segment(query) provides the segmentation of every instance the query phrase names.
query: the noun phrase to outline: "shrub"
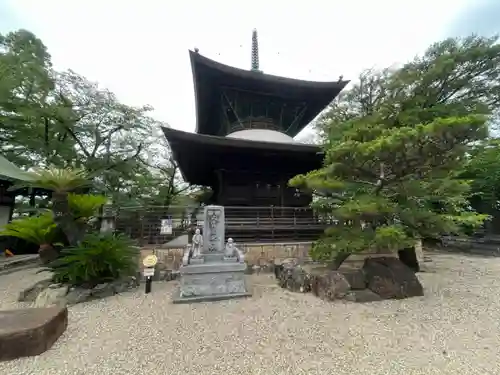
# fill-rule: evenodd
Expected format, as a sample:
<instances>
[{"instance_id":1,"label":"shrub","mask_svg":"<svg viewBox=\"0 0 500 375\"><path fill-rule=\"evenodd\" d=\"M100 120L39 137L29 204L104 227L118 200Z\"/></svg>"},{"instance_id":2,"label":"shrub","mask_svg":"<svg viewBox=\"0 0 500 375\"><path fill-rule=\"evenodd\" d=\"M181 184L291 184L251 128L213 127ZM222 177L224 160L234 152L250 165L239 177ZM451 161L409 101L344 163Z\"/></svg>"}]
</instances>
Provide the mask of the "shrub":
<instances>
[{"instance_id":1,"label":"shrub","mask_svg":"<svg viewBox=\"0 0 500 375\"><path fill-rule=\"evenodd\" d=\"M137 271L139 250L132 241L127 237L121 234L103 233L90 233L85 236L79 245L63 249L60 254L60 258L48 265L49 270L53 272L53 281L60 283L66 283L77 286L91 288L98 284L115 280L125 276L133 275Z\"/></svg>"}]
</instances>

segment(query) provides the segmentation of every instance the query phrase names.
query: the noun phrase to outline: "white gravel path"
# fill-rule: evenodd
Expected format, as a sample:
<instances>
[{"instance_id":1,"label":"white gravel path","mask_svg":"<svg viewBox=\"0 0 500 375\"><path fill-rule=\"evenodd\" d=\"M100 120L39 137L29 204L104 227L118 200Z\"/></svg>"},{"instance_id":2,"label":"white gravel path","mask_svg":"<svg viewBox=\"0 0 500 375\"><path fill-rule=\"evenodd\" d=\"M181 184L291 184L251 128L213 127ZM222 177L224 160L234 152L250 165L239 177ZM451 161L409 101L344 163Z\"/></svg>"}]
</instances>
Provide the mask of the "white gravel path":
<instances>
[{"instance_id":1,"label":"white gravel path","mask_svg":"<svg viewBox=\"0 0 500 375\"><path fill-rule=\"evenodd\" d=\"M426 374L481 375L500 374L500 259L493 259L452 255L433 255L432 272L419 275L427 292L426 297L369 304L326 303L310 295L293 294L275 287L270 275L253 277L255 295L250 299L191 305L172 305L170 294L175 283L157 283L149 296L142 291L71 307L68 330L49 351L37 357L0 363L0 375L98 375L251 374L316 374L355 375ZM21 271L0 277L0 308L14 308L20 306L15 301L18 291L44 275L34 275L34 271Z\"/></svg>"}]
</instances>

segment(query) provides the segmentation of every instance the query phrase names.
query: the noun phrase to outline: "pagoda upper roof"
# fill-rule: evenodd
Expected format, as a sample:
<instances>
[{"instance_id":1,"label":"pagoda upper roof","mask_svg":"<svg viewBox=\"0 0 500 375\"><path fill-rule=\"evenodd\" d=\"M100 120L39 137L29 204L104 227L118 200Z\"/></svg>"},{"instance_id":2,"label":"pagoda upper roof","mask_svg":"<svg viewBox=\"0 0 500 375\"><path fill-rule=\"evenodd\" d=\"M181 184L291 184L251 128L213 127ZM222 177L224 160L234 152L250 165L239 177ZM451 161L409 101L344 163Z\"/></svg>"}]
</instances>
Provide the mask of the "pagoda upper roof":
<instances>
[{"instance_id":1,"label":"pagoda upper roof","mask_svg":"<svg viewBox=\"0 0 500 375\"><path fill-rule=\"evenodd\" d=\"M298 174L307 172L321 167L323 157L320 146L297 143L285 143L258 141L191 133L164 127L162 129L168 141L177 163L185 181L197 185L211 186L215 182L217 169L238 169L262 171L268 169L276 173Z\"/></svg>"},{"instance_id":2,"label":"pagoda upper roof","mask_svg":"<svg viewBox=\"0 0 500 375\"><path fill-rule=\"evenodd\" d=\"M259 71L253 71L236 68L215 61L203 56L197 52L189 51L192 69L194 85L197 116L196 133L216 136L220 126L214 109L218 104L222 88L228 88L262 94L266 96L277 97L295 102L300 101L306 105L306 110L299 123L287 132L288 135L294 137L326 107L350 81L341 80L334 82L323 82L299 80L266 74Z\"/></svg>"}]
</instances>

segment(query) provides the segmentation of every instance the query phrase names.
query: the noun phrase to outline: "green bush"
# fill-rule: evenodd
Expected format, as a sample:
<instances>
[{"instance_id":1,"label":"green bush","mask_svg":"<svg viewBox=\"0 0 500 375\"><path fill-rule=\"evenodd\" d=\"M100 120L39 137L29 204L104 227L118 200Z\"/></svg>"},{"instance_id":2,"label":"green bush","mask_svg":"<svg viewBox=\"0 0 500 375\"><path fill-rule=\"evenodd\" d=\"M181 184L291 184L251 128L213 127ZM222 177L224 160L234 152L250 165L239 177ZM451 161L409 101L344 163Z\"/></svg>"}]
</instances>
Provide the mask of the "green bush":
<instances>
[{"instance_id":1,"label":"green bush","mask_svg":"<svg viewBox=\"0 0 500 375\"><path fill-rule=\"evenodd\" d=\"M121 234L103 233L91 233L85 235L82 242L77 246L67 248L62 250L59 258L48 265L49 270L53 272L53 280L56 282L91 288L98 284L115 280L127 276L135 274L138 264L139 250L129 238Z\"/></svg>"}]
</instances>

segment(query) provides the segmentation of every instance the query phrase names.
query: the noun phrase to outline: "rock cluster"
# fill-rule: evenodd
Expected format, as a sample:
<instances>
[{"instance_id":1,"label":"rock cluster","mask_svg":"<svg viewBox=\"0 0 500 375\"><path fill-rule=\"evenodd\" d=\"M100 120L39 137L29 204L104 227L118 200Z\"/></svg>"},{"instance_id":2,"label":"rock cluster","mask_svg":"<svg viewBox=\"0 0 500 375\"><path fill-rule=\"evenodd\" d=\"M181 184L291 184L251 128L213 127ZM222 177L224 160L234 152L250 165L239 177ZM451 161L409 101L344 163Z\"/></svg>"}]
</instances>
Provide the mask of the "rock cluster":
<instances>
[{"instance_id":1,"label":"rock cluster","mask_svg":"<svg viewBox=\"0 0 500 375\"><path fill-rule=\"evenodd\" d=\"M414 271L395 257L379 257L377 258L367 258L364 262L363 267L358 269L329 270L325 268L313 268L298 264L296 260L288 260L279 265L275 265L275 275L279 285L284 288L297 292L311 292L322 299L331 300L343 299L354 302L371 302L386 299L399 299L424 295L423 288Z\"/></svg>"},{"instance_id":2,"label":"rock cluster","mask_svg":"<svg viewBox=\"0 0 500 375\"><path fill-rule=\"evenodd\" d=\"M43 280L20 292L18 301L23 302L30 302L34 303L34 307L59 306L73 305L91 300L104 298L135 289L139 286L139 280L135 275L111 282L99 284L92 288L71 287L67 285L54 283L49 279Z\"/></svg>"}]
</instances>

